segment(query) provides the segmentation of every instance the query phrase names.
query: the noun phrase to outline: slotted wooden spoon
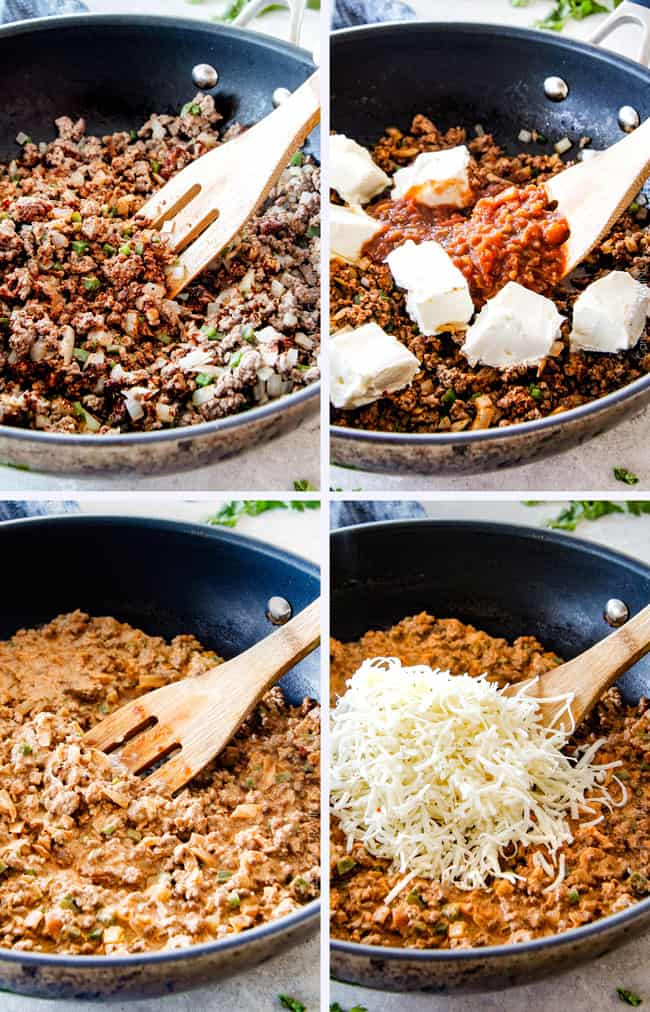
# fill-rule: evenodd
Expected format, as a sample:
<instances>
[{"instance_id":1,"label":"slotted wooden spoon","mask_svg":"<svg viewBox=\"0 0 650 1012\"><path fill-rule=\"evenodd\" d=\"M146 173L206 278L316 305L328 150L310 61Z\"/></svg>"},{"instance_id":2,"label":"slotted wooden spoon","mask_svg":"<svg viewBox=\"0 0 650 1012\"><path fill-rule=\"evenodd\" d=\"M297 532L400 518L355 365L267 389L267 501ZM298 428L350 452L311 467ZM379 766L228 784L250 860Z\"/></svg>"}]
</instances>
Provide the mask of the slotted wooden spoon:
<instances>
[{"instance_id":1,"label":"slotted wooden spoon","mask_svg":"<svg viewBox=\"0 0 650 1012\"><path fill-rule=\"evenodd\" d=\"M602 695L619 677L650 650L650 604L626 624L575 658L555 668L539 677L528 694L538 698L543 724L552 725L559 705L550 701L553 697L574 693L571 705L572 716L576 727L586 717ZM557 726L569 731L571 725L570 715L566 714L557 721ZM514 696L523 683L506 686L504 694Z\"/></svg>"},{"instance_id":2,"label":"slotted wooden spoon","mask_svg":"<svg viewBox=\"0 0 650 1012\"><path fill-rule=\"evenodd\" d=\"M292 667L318 646L320 639L320 602L318 598L285 625L238 656L197 677L184 679L148 693L128 703L107 717L84 735L85 744L107 752L127 741L117 754L118 760L133 773L141 772L178 747L180 751L152 773L146 780L160 790L176 791L187 783L225 747L265 693Z\"/></svg>"},{"instance_id":3,"label":"slotted wooden spoon","mask_svg":"<svg viewBox=\"0 0 650 1012\"><path fill-rule=\"evenodd\" d=\"M185 288L241 230L267 196L294 153L320 120L319 76L316 72L270 114L242 134L202 156L177 174L140 209L136 219L161 230L172 250L183 251L168 283L168 290L172 298Z\"/></svg>"},{"instance_id":4,"label":"slotted wooden spoon","mask_svg":"<svg viewBox=\"0 0 650 1012\"><path fill-rule=\"evenodd\" d=\"M559 211L568 220L570 235L564 246L566 257L564 275L570 273L591 251L602 237L608 232L632 201L650 174L650 118L620 141L590 158L568 168L545 183L549 198L557 202Z\"/></svg>"}]
</instances>

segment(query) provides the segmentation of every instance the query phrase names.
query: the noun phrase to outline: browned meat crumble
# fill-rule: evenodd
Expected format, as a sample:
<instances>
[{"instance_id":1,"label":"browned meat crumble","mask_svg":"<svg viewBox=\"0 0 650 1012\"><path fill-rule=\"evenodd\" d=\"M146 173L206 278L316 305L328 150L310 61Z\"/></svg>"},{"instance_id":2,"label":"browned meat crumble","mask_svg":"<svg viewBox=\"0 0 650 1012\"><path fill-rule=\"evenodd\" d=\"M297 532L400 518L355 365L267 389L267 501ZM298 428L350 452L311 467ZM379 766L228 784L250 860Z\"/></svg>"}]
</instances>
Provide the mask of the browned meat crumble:
<instances>
[{"instance_id":1,"label":"browned meat crumble","mask_svg":"<svg viewBox=\"0 0 650 1012\"><path fill-rule=\"evenodd\" d=\"M57 119L58 139L39 144L21 135L22 157L0 167L0 423L57 432L118 433L188 425L229 416L309 384L318 379L319 311L319 169L309 157L293 159L264 206L230 247L175 300L167 298L165 270L173 269L174 257L160 234L140 226L134 218L149 196L192 160L242 131L237 124L219 134L220 115L211 96L198 94L177 116L153 115L139 130L102 137L87 136L84 120Z\"/></svg>"},{"instance_id":2,"label":"browned meat crumble","mask_svg":"<svg viewBox=\"0 0 650 1012\"><path fill-rule=\"evenodd\" d=\"M569 323L564 325L562 340L548 357L533 369L521 366L503 370L481 365L471 367L459 348L465 337L447 333L429 337L422 335L405 310L405 292L394 285L390 269L382 261L386 254L386 239L381 235L364 251L368 254L357 265L331 260L330 322L332 332L374 321L408 347L422 364L411 386L355 410L332 410L332 421L339 426L373 430L416 433L451 432L507 426L563 412L612 392L650 372L650 345L647 332L632 350L616 354L602 354L569 350ZM475 198L491 197L513 186L524 188L545 181L566 167L559 155L523 153L508 157L489 134L471 139L461 127L442 132L425 116L417 115L406 133L390 127L373 150L373 160L389 174L413 161L420 152L467 144L473 158L470 177ZM636 212L627 211L580 268L549 292L541 282L529 286L552 298L561 313L571 319L571 308L581 290L594 280L614 269L625 270L642 283L650 283L650 236L639 220L648 216L645 207ZM367 212L385 217L385 198L380 197L365 208ZM474 285L477 309L484 300Z\"/></svg>"},{"instance_id":3,"label":"browned meat crumble","mask_svg":"<svg viewBox=\"0 0 650 1012\"><path fill-rule=\"evenodd\" d=\"M197 676L219 660L191 636L179 635L169 643L110 618L91 618L79 611L58 617L40 629L21 631L0 647L0 945L30 951L106 954L178 948L225 937L290 913L317 896L319 885L319 707L307 698L301 706L288 706L279 688L272 688L222 755L174 798L158 793L107 756L82 744L81 733L128 699L180 678Z\"/></svg>"},{"instance_id":4,"label":"browned meat crumble","mask_svg":"<svg viewBox=\"0 0 650 1012\"><path fill-rule=\"evenodd\" d=\"M514 884L500 878L490 889L466 891L419 877L389 907L384 899L402 876L389 871L389 863L373 857L358 843L348 855L343 835L334 821L332 833L331 929L333 937L366 944L415 948L453 948L515 943L565 931L624 909L650 894L650 706L645 698L636 706L625 706L617 689L609 690L590 717L578 730L571 741L576 745L606 739L597 754L597 762L623 761L616 773L628 790L627 804L609 811L603 807L604 821L590 828L574 822L574 842L561 848L566 860L566 877L557 890L545 891L550 881L533 861L533 848L514 856L507 866L523 879ZM387 631L370 631L355 643L331 642L332 683L338 695L365 657L395 656L407 665L422 664L477 676L484 672L496 683L517 682L546 672L562 661L531 636L520 637L511 644L453 619L437 619L425 613L406 619Z\"/></svg>"}]
</instances>

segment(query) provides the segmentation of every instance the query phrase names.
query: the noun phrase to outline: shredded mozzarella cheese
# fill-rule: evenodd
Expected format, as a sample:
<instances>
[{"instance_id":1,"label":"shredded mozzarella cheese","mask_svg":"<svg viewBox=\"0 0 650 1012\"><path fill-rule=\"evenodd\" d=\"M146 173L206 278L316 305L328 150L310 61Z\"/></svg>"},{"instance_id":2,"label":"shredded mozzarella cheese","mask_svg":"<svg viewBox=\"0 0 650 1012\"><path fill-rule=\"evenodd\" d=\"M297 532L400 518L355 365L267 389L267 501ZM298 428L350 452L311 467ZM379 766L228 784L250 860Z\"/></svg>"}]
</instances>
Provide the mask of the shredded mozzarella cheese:
<instances>
[{"instance_id":1,"label":"shredded mozzarella cheese","mask_svg":"<svg viewBox=\"0 0 650 1012\"><path fill-rule=\"evenodd\" d=\"M569 735L559 727L540 724L537 702L529 694L535 681L525 683L515 695L505 695L484 676L455 675L425 666L404 667L396 657L365 660L336 706L332 715L330 780L332 809L346 838L349 852L358 840L372 856L392 861L392 871L403 877L385 899L390 903L416 875L469 889L487 887L495 877L513 881L518 877L501 863L522 848L537 847L534 861L552 881L548 889L556 889L564 876L564 861L557 851L573 839L569 820L588 814L598 819L601 807L615 804L604 784L606 771L620 763L592 764L602 739L574 757L561 752ZM571 696L558 697L559 714L570 708Z\"/></svg>"}]
</instances>

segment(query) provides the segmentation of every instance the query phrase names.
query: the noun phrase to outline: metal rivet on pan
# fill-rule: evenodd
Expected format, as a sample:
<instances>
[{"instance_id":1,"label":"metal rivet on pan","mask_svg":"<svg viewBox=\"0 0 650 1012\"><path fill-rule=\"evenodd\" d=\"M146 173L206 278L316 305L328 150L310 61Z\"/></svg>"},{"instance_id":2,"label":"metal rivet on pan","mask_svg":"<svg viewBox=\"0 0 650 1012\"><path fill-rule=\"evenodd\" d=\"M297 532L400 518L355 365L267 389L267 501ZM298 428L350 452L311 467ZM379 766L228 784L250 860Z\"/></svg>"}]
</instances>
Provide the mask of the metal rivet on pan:
<instances>
[{"instance_id":1,"label":"metal rivet on pan","mask_svg":"<svg viewBox=\"0 0 650 1012\"><path fill-rule=\"evenodd\" d=\"M279 87L274 90L272 97L273 106L278 107L290 97L291 93L287 88Z\"/></svg>"},{"instance_id":2,"label":"metal rivet on pan","mask_svg":"<svg viewBox=\"0 0 650 1012\"><path fill-rule=\"evenodd\" d=\"M218 81L218 72L214 67L206 63L196 65L192 71L192 78L195 85L202 89L209 89L215 87Z\"/></svg>"},{"instance_id":3,"label":"metal rivet on pan","mask_svg":"<svg viewBox=\"0 0 650 1012\"><path fill-rule=\"evenodd\" d=\"M614 627L622 626L629 618L630 613L627 605L621 599L609 599L606 604L604 613L604 617L608 624Z\"/></svg>"},{"instance_id":4,"label":"metal rivet on pan","mask_svg":"<svg viewBox=\"0 0 650 1012\"><path fill-rule=\"evenodd\" d=\"M626 132L631 132L639 126L640 122L640 116L636 109L630 106L622 106L618 112L618 122L621 129Z\"/></svg>"},{"instance_id":5,"label":"metal rivet on pan","mask_svg":"<svg viewBox=\"0 0 650 1012\"><path fill-rule=\"evenodd\" d=\"M283 625L292 617L292 606L285 598L278 596L274 596L269 599L266 611L267 617L274 625Z\"/></svg>"},{"instance_id":6,"label":"metal rivet on pan","mask_svg":"<svg viewBox=\"0 0 650 1012\"><path fill-rule=\"evenodd\" d=\"M546 97L553 101L559 102L565 100L569 93L569 88L567 84L562 78L555 76L550 76L544 80L544 90Z\"/></svg>"}]
</instances>

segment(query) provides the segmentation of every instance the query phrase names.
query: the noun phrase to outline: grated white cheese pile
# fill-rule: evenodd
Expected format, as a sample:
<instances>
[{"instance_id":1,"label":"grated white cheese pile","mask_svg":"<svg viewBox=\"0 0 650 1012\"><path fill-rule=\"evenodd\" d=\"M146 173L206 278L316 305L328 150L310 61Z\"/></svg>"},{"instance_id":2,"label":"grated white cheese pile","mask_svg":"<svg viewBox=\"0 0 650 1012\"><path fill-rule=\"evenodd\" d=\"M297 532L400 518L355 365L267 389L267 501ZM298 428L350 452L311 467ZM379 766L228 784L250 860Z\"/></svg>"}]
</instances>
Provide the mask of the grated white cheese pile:
<instances>
[{"instance_id":1,"label":"grated white cheese pile","mask_svg":"<svg viewBox=\"0 0 650 1012\"><path fill-rule=\"evenodd\" d=\"M392 870L404 876L386 899L388 903L417 875L467 888L486 888L493 877L514 880L517 876L502 867L502 859L531 844L541 848L535 861L553 880L548 888L555 888L564 876L564 860L556 855L563 844L573 839L568 819L590 814L592 824L601 820L600 805L615 804L603 784L605 771L620 764L595 765L591 762L603 739L597 741L576 758L561 752L568 738L564 730L542 726L529 681L516 695L506 696L483 676L455 675L425 666L404 667L396 657L364 660L332 715L330 779L332 809L351 848L359 840L371 855L392 861ZM562 714L570 707L571 695L557 699Z\"/></svg>"}]
</instances>

